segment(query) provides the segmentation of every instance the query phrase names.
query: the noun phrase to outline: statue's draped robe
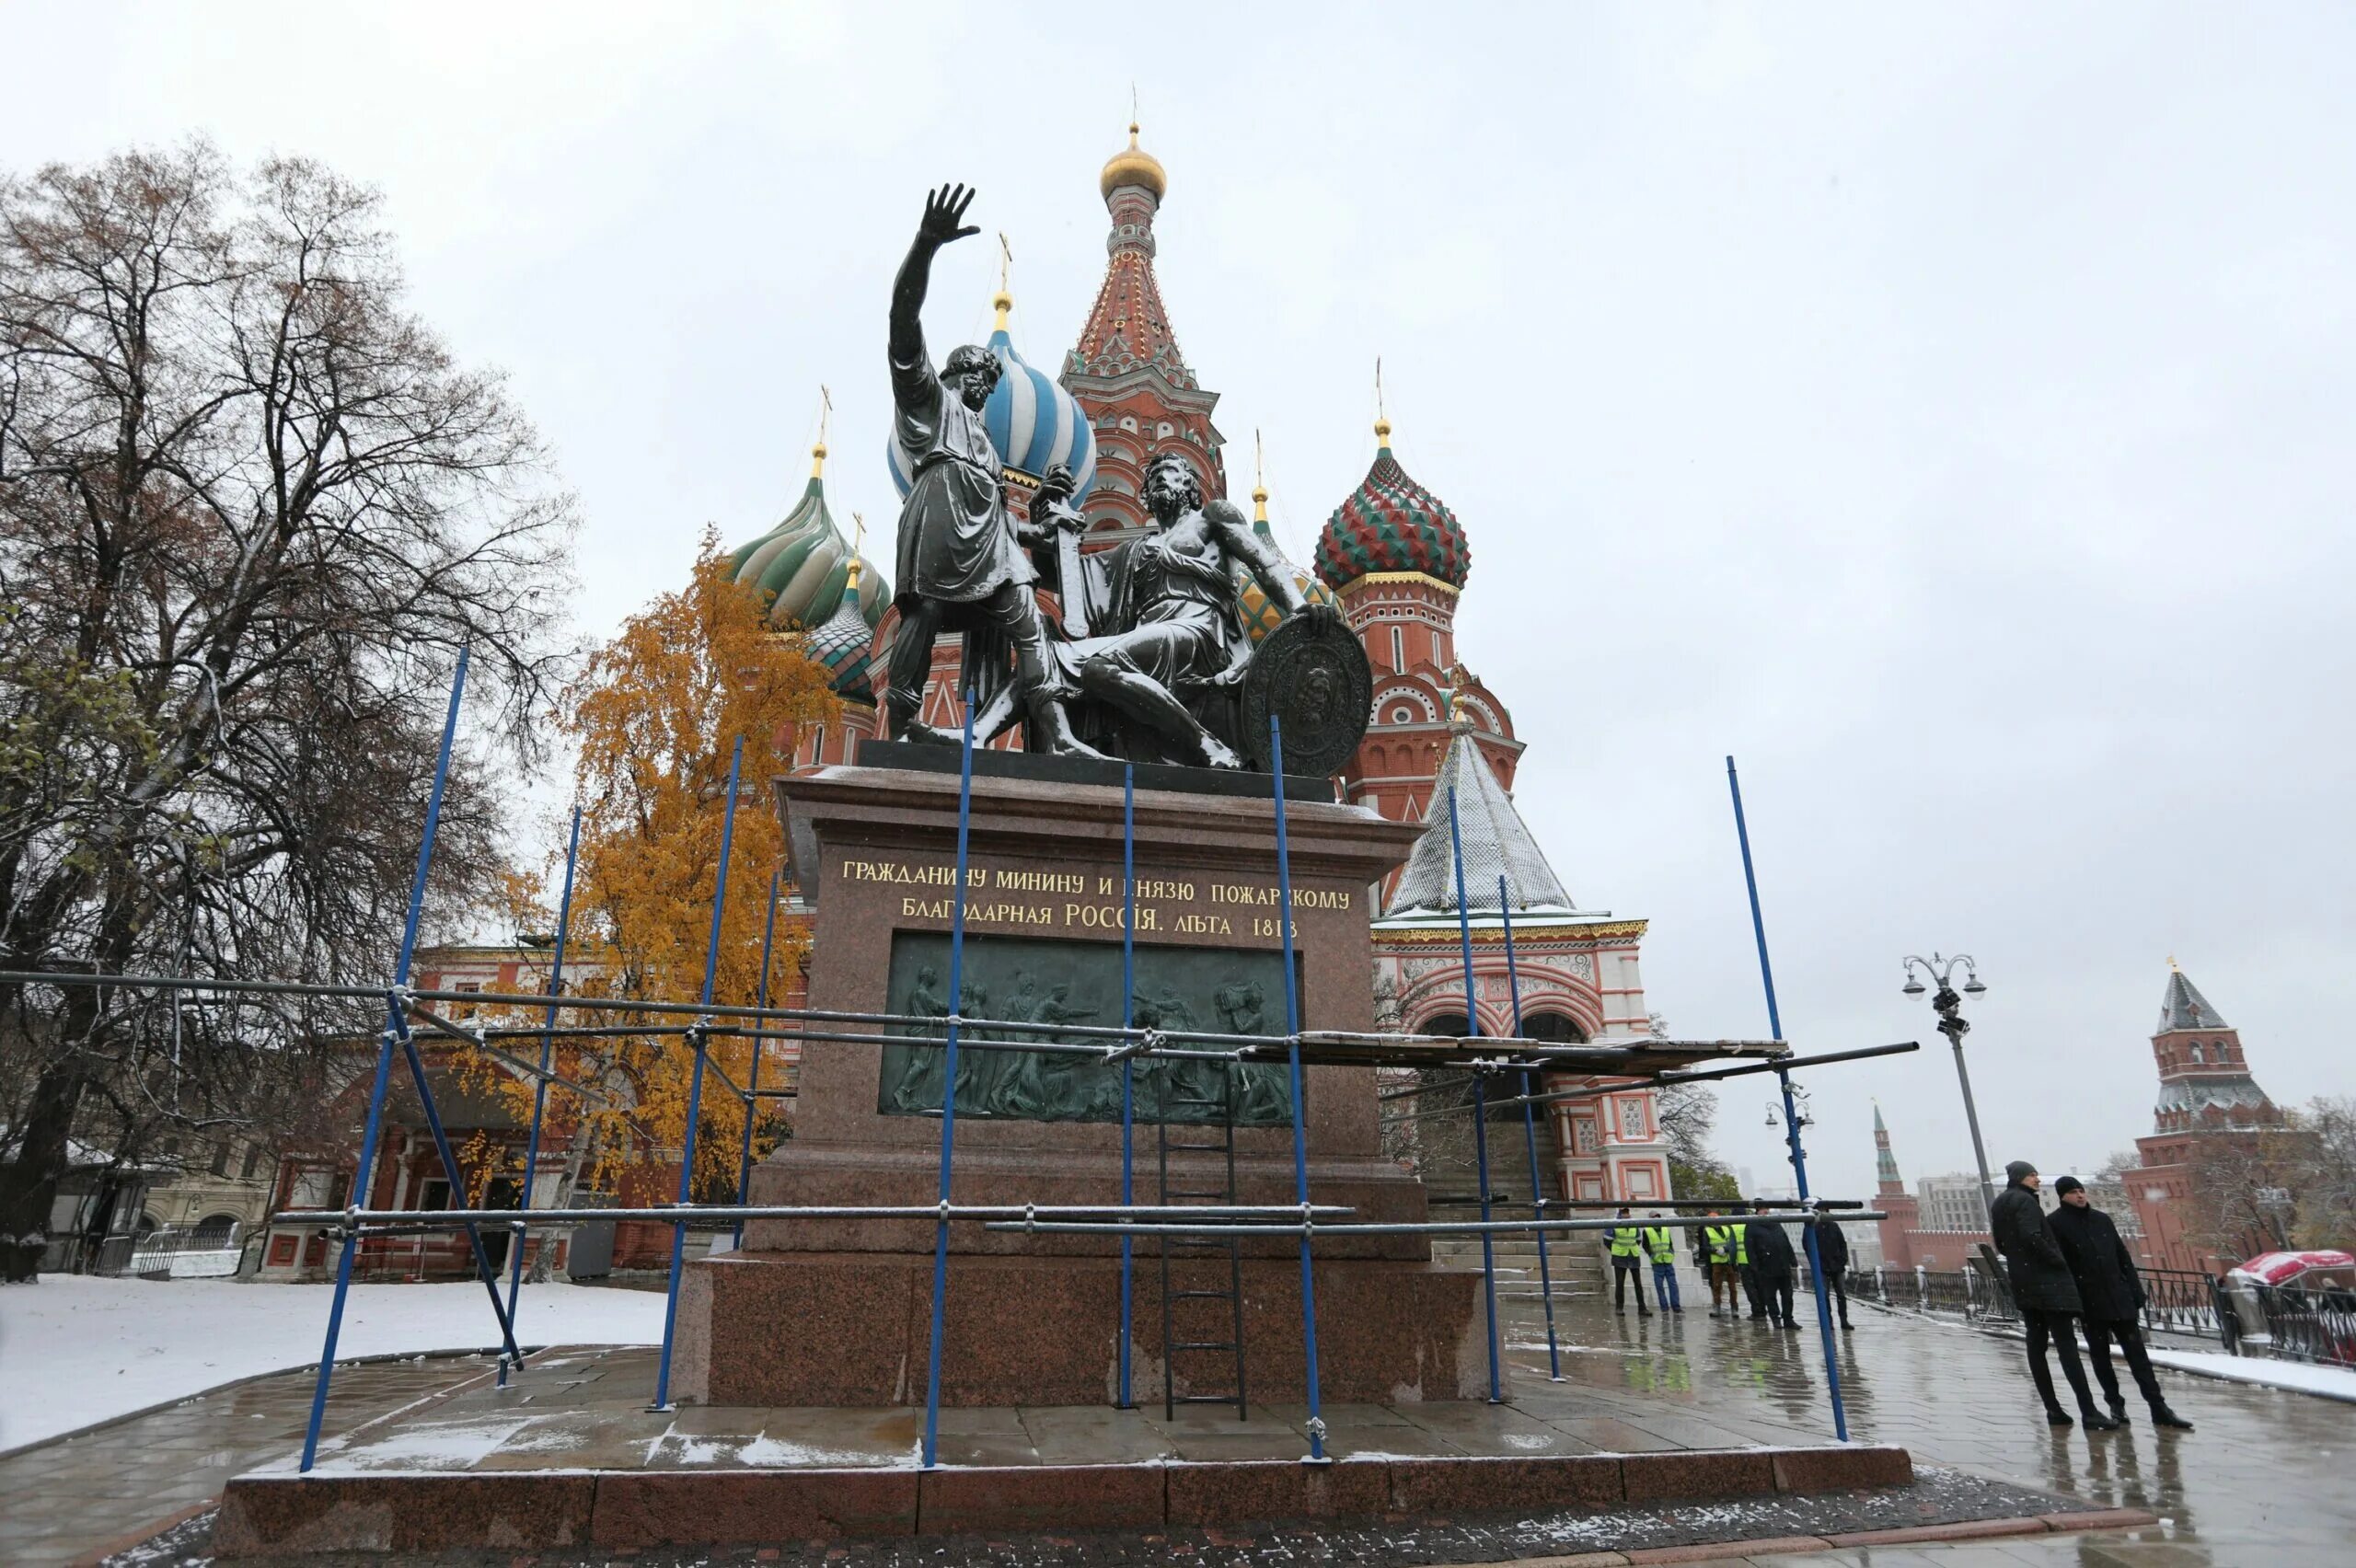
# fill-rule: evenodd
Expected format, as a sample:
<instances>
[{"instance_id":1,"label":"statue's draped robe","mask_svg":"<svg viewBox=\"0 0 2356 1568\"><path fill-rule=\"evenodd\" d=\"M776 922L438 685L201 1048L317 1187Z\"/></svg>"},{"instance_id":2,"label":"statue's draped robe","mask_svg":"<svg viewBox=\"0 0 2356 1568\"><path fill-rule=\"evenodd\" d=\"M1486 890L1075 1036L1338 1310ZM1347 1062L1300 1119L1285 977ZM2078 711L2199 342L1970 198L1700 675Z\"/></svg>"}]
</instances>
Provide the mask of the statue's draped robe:
<instances>
[{"instance_id":1,"label":"statue's draped robe","mask_svg":"<svg viewBox=\"0 0 2356 1568\"><path fill-rule=\"evenodd\" d=\"M1053 684L1067 691L1078 689L1078 671L1091 657L1105 656L1150 678L1185 703L1215 735L1233 746L1231 700L1215 683L1248 658L1252 648L1238 609L1236 590L1225 553L1194 554L1170 547L1166 535L1156 533L1079 559L1080 582L1058 584L1068 604L1075 593L1083 594L1090 627L1112 628L1094 636L1049 642ZM1118 729L1117 751L1145 760L1194 761L1193 756L1107 709L1075 715L1075 723L1106 722ZM1099 743L1114 738L1099 732L1091 737Z\"/></svg>"},{"instance_id":2,"label":"statue's draped robe","mask_svg":"<svg viewBox=\"0 0 2356 1568\"><path fill-rule=\"evenodd\" d=\"M920 335L911 361L893 355L891 365L895 407L895 437L912 465L915 479L900 515L897 538L898 596L963 604L985 599L1007 582L1028 586L1037 576L1025 552L1017 546L1012 521L1002 505L999 460L981 417L944 386L933 370Z\"/></svg>"},{"instance_id":3,"label":"statue's draped robe","mask_svg":"<svg viewBox=\"0 0 2356 1568\"><path fill-rule=\"evenodd\" d=\"M915 478L901 513L897 533L898 602L931 599L947 606L941 628L964 634L960 688L974 695L977 711L987 708L1014 684L1008 638L985 617L962 612L958 606L983 602L1010 583L1027 593L1039 575L1016 537L1012 518L1004 507L1000 461L980 413L968 408L935 374L920 334L912 359L890 358L895 407L894 436L909 461ZM1031 736L1029 745L1044 744L1043 737Z\"/></svg>"}]
</instances>

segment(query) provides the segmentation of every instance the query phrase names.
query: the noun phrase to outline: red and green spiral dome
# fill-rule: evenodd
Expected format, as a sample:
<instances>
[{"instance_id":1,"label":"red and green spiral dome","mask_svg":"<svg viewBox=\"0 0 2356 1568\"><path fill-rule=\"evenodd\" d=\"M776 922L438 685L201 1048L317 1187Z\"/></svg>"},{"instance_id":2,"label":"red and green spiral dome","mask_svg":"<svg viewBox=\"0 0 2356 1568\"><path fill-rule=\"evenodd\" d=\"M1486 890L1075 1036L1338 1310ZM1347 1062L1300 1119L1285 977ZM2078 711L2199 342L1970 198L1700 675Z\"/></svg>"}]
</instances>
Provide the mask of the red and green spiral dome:
<instances>
[{"instance_id":1,"label":"red and green spiral dome","mask_svg":"<svg viewBox=\"0 0 2356 1568\"><path fill-rule=\"evenodd\" d=\"M1470 572L1470 549L1466 536L1450 510L1435 495L1405 473L1390 449L1388 422L1376 426L1380 446L1365 479L1333 513L1318 538L1313 567L1321 580L1338 588L1373 572L1417 572L1461 589Z\"/></svg>"}]
</instances>

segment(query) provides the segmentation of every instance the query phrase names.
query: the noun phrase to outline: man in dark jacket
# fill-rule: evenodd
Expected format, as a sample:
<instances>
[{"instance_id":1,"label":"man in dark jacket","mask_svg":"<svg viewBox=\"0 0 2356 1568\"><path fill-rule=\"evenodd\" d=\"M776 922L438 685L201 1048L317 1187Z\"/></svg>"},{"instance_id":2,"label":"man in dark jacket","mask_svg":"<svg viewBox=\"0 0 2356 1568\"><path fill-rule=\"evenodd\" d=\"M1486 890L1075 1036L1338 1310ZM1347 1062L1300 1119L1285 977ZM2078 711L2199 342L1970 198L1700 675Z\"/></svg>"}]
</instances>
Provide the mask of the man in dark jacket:
<instances>
[{"instance_id":1,"label":"man in dark jacket","mask_svg":"<svg viewBox=\"0 0 2356 1568\"><path fill-rule=\"evenodd\" d=\"M1794 1276L1796 1260L1792 1242L1778 1221L1752 1219L1747 1226L1747 1238L1760 1297L1772 1325L1791 1329L1797 1327L1794 1319ZM1761 1200L1756 1207L1760 1214L1773 1212L1773 1205Z\"/></svg>"},{"instance_id":2,"label":"man in dark jacket","mask_svg":"<svg viewBox=\"0 0 2356 1568\"><path fill-rule=\"evenodd\" d=\"M2146 1296L2132 1259L2109 1216L2093 1207L2081 1182L2066 1175L2054 1183L2061 1205L2046 1219L2069 1265L2085 1310L2082 1324L2096 1378L2116 1421L2127 1423L2125 1404L2108 1352L2115 1338L2156 1425L2190 1431L2192 1424L2172 1412L2157 1384L2137 1322Z\"/></svg>"},{"instance_id":3,"label":"man in dark jacket","mask_svg":"<svg viewBox=\"0 0 2356 1568\"><path fill-rule=\"evenodd\" d=\"M2031 1163L2018 1160L2007 1164L2008 1185L1991 1205L1992 1239L2005 1259L2012 1294L2026 1326L2030 1373L2051 1425L2069 1426L2073 1421L2057 1401L2045 1354L2049 1340L2057 1351L2088 1430L2116 1430L2119 1423L2096 1412L2078 1351L2073 1321L2084 1308L2067 1260L2056 1241L2037 1196L2039 1176Z\"/></svg>"},{"instance_id":4,"label":"man in dark jacket","mask_svg":"<svg viewBox=\"0 0 2356 1568\"><path fill-rule=\"evenodd\" d=\"M1829 1291L1837 1299L1840 1328L1852 1331L1845 1291L1845 1274L1849 1267L1850 1249L1840 1224L1827 1216L1811 1227L1816 1235L1818 1259Z\"/></svg>"}]
</instances>

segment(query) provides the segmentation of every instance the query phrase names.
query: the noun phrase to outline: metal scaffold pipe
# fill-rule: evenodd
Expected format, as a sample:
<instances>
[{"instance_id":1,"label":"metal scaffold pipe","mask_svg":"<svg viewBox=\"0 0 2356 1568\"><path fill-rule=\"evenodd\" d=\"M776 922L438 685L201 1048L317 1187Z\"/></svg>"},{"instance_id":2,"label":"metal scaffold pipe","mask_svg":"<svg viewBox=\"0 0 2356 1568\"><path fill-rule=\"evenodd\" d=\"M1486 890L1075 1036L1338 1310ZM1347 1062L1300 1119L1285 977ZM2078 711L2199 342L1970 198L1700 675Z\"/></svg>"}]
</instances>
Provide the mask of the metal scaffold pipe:
<instances>
[{"instance_id":1,"label":"metal scaffold pipe","mask_svg":"<svg viewBox=\"0 0 2356 1568\"><path fill-rule=\"evenodd\" d=\"M271 1215L270 1225L360 1227L391 1223L412 1228L457 1228L470 1223L510 1224L550 1224L626 1220L666 1223L699 1220L775 1219L865 1220L905 1219L974 1221L1099 1216L1111 1215L1253 1216L1298 1221L1303 1211L1298 1204L1212 1205L791 1205L674 1204L621 1207L603 1207L403 1210L394 1209L294 1210ZM1352 1205L1312 1205L1310 1217L1345 1216L1357 1212Z\"/></svg>"},{"instance_id":2,"label":"metal scaffold pipe","mask_svg":"<svg viewBox=\"0 0 2356 1568\"><path fill-rule=\"evenodd\" d=\"M1157 1235L1197 1235L1274 1234L1300 1235L1305 1240L1315 1236L1448 1235L1607 1230L1627 1222L1611 1218L1590 1219L1470 1221L1300 1223L1297 1212L1289 1223L1201 1225L1159 1221L1134 1224L1044 1219L987 1222L985 1228L1004 1232ZM1744 1214L1746 1223L1781 1222L1811 1225L1828 1217L1814 1211L1792 1211ZM1665 1216L1655 1223L1667 1228L1694 1228L1716 1222L1713 1216ZM1872 1221L1888 1217L1879 1211L1843 1213L1843 1220Z\"/></svg>"}]
</instances>

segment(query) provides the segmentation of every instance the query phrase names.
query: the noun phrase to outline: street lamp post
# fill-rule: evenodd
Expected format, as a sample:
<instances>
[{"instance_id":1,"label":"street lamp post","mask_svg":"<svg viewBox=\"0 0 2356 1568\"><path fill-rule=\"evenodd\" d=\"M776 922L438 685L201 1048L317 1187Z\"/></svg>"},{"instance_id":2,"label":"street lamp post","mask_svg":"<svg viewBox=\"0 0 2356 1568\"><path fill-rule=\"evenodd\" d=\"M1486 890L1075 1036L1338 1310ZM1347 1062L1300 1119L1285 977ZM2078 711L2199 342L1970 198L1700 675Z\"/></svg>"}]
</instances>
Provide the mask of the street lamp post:
<instances>
[{"instance_id":1,"label":"street lamp post","mask_svg":"<svg viewBox=\"0 0 2356 1568\"><path fill-rule=\"evenodd\" d=\"M1977 974L1975 962L1968 953L1944 957L1935 951L1928 960L1909 954L1901 965L1907 977L1901 994L1919 997L1927 989L1915 972L1919 968L1936 986L1931 1001L1939 1020L1936 1027L1952 1046L1983 1198L1983 1212L1992 1205L1994 1192L1981 1136L1963 1049L1963 1037L1971 1027L1960 1013L1961 999L1949 978L1959 966L1967 976L1960 992L1977 997L1988 989Z\"/></svg>"}]
</instances>

